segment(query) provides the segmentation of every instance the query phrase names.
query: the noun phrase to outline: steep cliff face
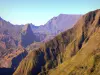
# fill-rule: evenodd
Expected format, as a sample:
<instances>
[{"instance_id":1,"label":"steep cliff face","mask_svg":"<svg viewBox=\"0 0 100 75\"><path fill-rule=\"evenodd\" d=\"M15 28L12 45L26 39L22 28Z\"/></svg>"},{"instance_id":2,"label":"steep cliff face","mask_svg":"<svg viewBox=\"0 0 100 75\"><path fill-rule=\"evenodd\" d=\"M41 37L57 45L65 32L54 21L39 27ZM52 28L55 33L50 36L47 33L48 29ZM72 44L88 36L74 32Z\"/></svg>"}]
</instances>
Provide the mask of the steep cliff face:
<instances>
[{"instance_id":1,"label":"steep cliff face","mask_svg":"<svg viewBox=\"0 0 100 75\"><path fill-rule=\"evenodd\" d=\"M91 74L99 74L100 64L99 56L100 56L99 52L100 48L100 14L100 10L98 10L90 12L83 16L82 17L76 24L74 27L58 35L58 36L53 39L42 45L41 46L40 48L33 51L29 53L27 57L23 60L22 61L17 69L14 74L15 75L35 75L39 74L48 75L55 75L55 74L59 75L63 75L67 74L68 75L72 75Z\"/></svg>"}]
</instances>

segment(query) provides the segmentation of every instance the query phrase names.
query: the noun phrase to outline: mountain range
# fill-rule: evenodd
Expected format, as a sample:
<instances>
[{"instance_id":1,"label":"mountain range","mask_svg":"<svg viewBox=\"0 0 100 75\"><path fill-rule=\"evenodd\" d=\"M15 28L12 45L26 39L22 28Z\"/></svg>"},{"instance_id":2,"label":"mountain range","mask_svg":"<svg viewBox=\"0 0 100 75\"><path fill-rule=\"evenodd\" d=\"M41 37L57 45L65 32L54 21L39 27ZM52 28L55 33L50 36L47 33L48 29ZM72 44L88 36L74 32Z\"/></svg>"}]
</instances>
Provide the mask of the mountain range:
<instances>
[{"instance_id":1,"label":"mountain range","mask_svg":"<svg viewBox=\"0 0 100 75\"><path fill-rule=\"evenodd\" d=\"M11 74L12 72L12 71L16 70L16 69L21 61L26 57L28 53L29 53L33 50L35 50L41 47L41 45L42 45L52 39L57 35L66 30L72 27L78 20L81 16L82 15L72 15L60 14L59 16L55 17L54 17L50 20L44 25L38 26L36 26L30 23L23 25L14 25L9 22L8 22L0 17L0 61L1 59L0 64L0 68L4 70L6 70L3 72L1 69L0 74L6 75L7 73L7 75ZM10 70L8 70L9 68ZM11 73L10 72L11 70ZM6 71L6 73L5 72Z\"/></svg>"},{"instance_id":2,"label":"mountain range","mask_svg":"<svg viewBox=\"0 0 100 75\"><path fill-rule=\"evenodd\" d=\"M78 15L68 14L61 14L56 17L54 17L47 22L46 24L42 25L41 25L38 27L37 28L33 26L34 30L34 32L44 33L53 35L57 35L57 34L66 30L72 27L73 27L73 26L82 15Z\"/></svg>"},{"instance_id":3,"label":"mountain range","mask_svg":"<svg viewBox=\"0 0 100 75\"><path fill-rule=\"evenodd\" d=\"M39 48L34 50L34 47L33 49L21 62L16 70L13 75L100 75L100 9L97 10L93 11L92 11L82 16L73 27L65 31L58 35L54 38L42 44Z\"/></svg>"}]
</instances>

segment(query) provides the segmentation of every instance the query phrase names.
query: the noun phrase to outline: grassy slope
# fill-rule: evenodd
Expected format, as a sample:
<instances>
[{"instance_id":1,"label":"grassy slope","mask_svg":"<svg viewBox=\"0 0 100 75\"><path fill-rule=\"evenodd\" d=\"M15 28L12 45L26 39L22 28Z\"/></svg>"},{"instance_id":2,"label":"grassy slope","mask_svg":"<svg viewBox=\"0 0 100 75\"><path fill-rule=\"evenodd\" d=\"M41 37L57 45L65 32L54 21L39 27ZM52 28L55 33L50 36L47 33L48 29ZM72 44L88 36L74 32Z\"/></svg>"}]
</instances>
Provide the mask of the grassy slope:
<instances>
[{"instance_id":1,"label":"grassy slope","mask_svg":"<svg viewBox=\"0 0 100 75\"><path fill-rule=\"evenodd\" d=\"M52 70L48 73L51 75L93 75L91 74L96 75L100 75L100 70L99 72L100 68L100 29L99 27L98 32L96 32L93 34L92 35L90 39L89 39L87 43L85 43L78 53L74 56L68 60L66 61L62 64L58 66L56 70Z\"/></svg>"},{"instance_id":2,"label":"grassy slope","mask_svg":"<svg viewBox=\"0 0 100 75\"><path fill-rule=\"evenodd\" d=\"M82 28L82 31L84 35L85 39L83 41L82 46L78 52L77 52L75 56L71 57L65 61L55 69L53 69L49 71L49 75L56 75L54 74L59 75L100 75L100 70L99 72L100 68L100 10L98 11L94 11L89 13L84 16L83 17L83 18L85 22L85 23ZM67 55L70 53L67 53L71 51L69 50L73 50L73 43L72 41L69 45L69 46L66 47L66 50L65 55ZM79 37L80 36L76 37L79 38ZM74 46L77 47L77 45Z\"/></svg>"}]
</instances>

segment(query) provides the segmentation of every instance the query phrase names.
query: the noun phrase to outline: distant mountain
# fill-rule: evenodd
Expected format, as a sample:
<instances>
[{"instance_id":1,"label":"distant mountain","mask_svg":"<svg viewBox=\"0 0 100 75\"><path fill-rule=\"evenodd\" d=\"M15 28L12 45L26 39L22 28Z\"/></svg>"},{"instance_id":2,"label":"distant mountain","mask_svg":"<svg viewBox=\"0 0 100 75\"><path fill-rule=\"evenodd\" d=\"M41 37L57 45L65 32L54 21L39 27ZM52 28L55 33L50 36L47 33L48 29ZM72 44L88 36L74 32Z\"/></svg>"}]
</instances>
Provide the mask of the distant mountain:
<instances>
[{"instance_id":1,"label":"distant mountain","mask_svg":"<svg viewBox=\"0 0 100 75\"><path fill-rule=\"evenodd\" d=\"M92 11L82 16L78 22L70 29L58 35L53 39L43 44L42 45L41 47L35 50L33 48L33 51L31 52L22 60L17 69L13 75L100 75L100 9L97 10L93 11Z\"/></svg>"},{"instance_id":2,"label":"distant mountain","mask_svg":"<svg viewBox=\"0 0 100 75\"><path fill-rule=\"evenodd\" d=\"M21 26L12 25L11 23L6 21L1 18L0 19L0 49L1 47L0 52L0 59L4 54L5 56L8 52L9 54L9 51L12 49L10 48L16 49L18 46L18 41L20 40L19 36L20 37Z\"/></svg>"},{"instance_id":3,"label":"distant mountain","mask_svg":"<svg viewBox=\"0 0 100 75\"><path fill-rule=\"evenodd\" d=\"M56 17L54 17L45 24L40 26L35 29L37 30L33 30L34 32L45 33L49 35L57 35L57 34L62 32L72 27L73 27L73 26L78 20L82 15L73 15L65 14L61 14ZM33 26L33 28L34 28L34 27Z\"/></svg>"},{"instance_id":4,"label":"distant mountain","mask_svg":"<svg viewBox=\"0 0 100 75\"><path fill-rule=\"evenodd\" d=\"M0 19L0 33L7 35L13 36L12 37L16 40L20 40L19 37L19 36L21 29L22 25L14 25L9 22L6 21L2 19Z\"/></svg>"},{"instance_id":5,"label":"distant mountain","mask_svg":"<svg viewBox=\"0 0 100 75\"><path fill-rule=\"evenodd\" d=\"M64 32L66 30L72 28L70 27L74 27L73 26L79 19L82 15L78 15L66 14L61 14L56 17L54 17L47 22L46 24L38 26L36 26L32 24L30 24L32 28L33 32L37 34L38 33L39 34L46 35L45 38L42 38L44 39L40 41L44 42L49 41L49 40L54 38L54 37L62 32Z\"/></svg>"}]
</instances>

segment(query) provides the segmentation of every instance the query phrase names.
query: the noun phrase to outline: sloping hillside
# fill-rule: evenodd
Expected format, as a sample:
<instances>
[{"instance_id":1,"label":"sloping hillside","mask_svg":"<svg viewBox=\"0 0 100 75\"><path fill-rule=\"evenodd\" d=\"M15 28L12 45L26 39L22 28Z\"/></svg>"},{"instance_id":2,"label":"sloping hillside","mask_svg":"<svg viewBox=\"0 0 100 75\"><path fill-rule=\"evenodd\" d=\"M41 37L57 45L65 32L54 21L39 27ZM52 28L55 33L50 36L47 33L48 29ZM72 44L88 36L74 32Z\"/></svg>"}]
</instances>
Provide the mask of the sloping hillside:
<instances>
[{"instance_id":1,"label":"sloping hillside","mask_svg":"<svg viewBox=\"0 0 100 75\"><path fill-rule=\"evenodd\" d=\"M97 75L95 74L99 75L100 73L99 71L100 67L100 48L100 10L94 10L96 11L92 11L83 16L76 24L74 27L62 33L56 37L52 40L51 40L40 47L40 48L33 51L28 54L28 56L23 60L22 61L17 69L14 74L15 75L38 75L36 74L45 75L64 75L83 75L81 74L92 75L90 74Z\"/></svg>"}]
</instances>

